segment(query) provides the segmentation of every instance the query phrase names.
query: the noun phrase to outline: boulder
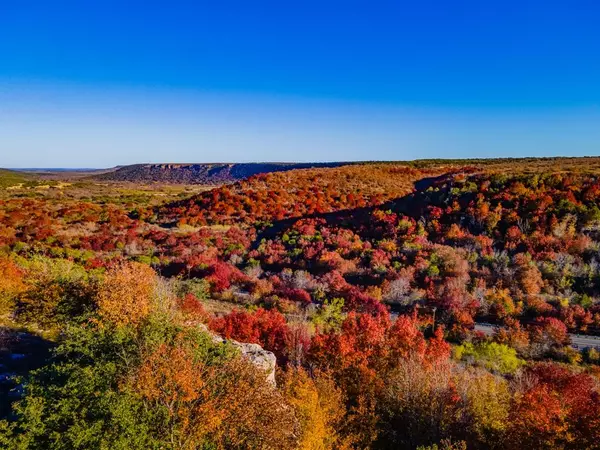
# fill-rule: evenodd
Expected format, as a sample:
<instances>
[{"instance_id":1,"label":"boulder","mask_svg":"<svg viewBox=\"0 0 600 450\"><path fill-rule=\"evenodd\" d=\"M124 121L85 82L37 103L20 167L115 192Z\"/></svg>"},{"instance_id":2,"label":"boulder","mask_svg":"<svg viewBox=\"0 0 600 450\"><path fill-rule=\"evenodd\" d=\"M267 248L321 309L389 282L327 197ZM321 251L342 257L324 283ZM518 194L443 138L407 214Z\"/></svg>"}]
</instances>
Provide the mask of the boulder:
<instances>
[{"instance_id":1,"label":"boulder","mask_svg":"<svg viewBox=\"0 0 600 450\"><path fill-rule=\"evenodd\" d=\"M230 343L239 348L243 356L255 365L265 371L267 375L267 381L275 386L276 382L275 380L276 358L273 353L264 349L260 345L253 343L241 343L232 340Z\"/></svg>"},{"instance_id":2,"label":"boulder","mask_svg":"<svg viewBox=\"0 0 600 450\"><path fill-rule=\"evenodd\" d=\"M275 377L275 373L277 361L275 355L271 352L264 349L259 344L251 343L243 343L233 340L227 340L209 330L205 325L201 325L201 328L205 331L210 334L214 342L219 343L223 343L227 342L238 348L243 356L256 366L265 371L267 375L267 381L274 386L276 385Z\"/></svg>"}]
</instances>

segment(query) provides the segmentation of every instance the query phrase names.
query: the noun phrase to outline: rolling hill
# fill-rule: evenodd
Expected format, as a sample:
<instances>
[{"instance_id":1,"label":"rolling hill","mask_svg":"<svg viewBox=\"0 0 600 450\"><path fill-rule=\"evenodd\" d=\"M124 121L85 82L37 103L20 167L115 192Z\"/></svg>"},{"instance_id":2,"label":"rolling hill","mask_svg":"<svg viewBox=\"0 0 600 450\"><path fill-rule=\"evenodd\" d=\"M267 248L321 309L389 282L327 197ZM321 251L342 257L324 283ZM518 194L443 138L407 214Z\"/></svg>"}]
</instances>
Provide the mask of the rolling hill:
<instances>
[{"instance_id":1,"label":"rolling hill","mask_svg":"<svg viewBox=\"0 0 600 450\"><path fill-rule=\"evenodd\" d=\"M341 167L302 169L256 175L227 186L218 187L187 199L171 203L158 208L157 212L160 222L178 222L194 225L268 222L319 213L323 213L377 205L394 198L403 196L413 191L415 181L437 176L453 169L446 167L427 169L416 169L404 164L352 164Z\"/></svg>"},{"instance_id":2,"label":"rolling hill","mask_svg":"<svg viewBox=\"0 0 600 450\"><path fill-rule=\"evenodd\" d=\"M20 185L32 180L34 177L30 174L28 174L17 171L5 169L0 169L0 188L6 188Z\"/></svg>"}]
</instances>

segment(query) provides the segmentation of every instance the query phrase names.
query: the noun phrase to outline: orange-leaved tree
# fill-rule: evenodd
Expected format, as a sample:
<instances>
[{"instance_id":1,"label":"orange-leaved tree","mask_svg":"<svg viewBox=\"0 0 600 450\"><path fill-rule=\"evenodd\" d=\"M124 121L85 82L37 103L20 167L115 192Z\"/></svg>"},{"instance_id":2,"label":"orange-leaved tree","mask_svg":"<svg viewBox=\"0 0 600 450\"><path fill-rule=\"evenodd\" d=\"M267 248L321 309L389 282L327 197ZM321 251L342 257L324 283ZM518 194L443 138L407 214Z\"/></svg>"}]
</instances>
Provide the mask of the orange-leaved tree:
<instances>
[{"instance_id":1,"label":"orange-leaved tree","mask_svg":"<svg viewBox=\"0 0 600 450\"><path fill-rule=\"evenodd\" d=\"M188 449L207 448L224 449L269 448L296 448L300 428L293 409L289 407L281 393L268 382L263 372L238 355L211 356L201 341L187 337L181 332L172 342L164 343L149 351L139 367L127 381L124 387L140 397L149 411L155 411L162 417L164 429L161 433L168 437L173 448Z\"/></svg>"},{"instance_id":2,"label":"orange-leaved tree","mask_svg":"<svg viewBox=\"0 0 600 450\"><path fill-rule=\"evenodd\" d=\"M14 302L17 296L25 290L25 285L23 281L24 272L11 259L4 257L0 257L0 313L4 314L10 311L14 305Z\"/></svg>"},{"instance_id":3,"label":"orange-leaved tree","mask_svg":"<svg viewBox=\"0 0 600 450\"><path fill-rule=\"evenodd\" d=\"M151 267L140 263L132 262L125 262L114 266L108 269L98 288L97 297L97 302L100 315L104 320L117 325L138 325L151 311L152 298L157 281L157 275Z\"/></svg>"}]
</instances>

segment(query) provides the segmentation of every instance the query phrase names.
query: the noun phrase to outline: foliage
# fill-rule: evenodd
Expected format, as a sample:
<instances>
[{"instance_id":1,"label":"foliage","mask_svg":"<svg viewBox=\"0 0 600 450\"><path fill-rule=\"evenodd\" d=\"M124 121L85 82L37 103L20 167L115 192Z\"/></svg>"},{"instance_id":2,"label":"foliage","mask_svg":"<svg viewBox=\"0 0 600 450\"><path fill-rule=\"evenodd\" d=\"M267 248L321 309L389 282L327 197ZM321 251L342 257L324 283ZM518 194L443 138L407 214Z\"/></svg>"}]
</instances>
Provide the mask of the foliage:
<instances>
[{"instance_id":1,"label":"foliage","mask_svg":"<svg viewBox=\"0 0 600 450\"><path fill-rule=\"evenodd\" d=\"M345 315L343 312L344 304L344 300L341 298L335 298L330 301L326 299L322 306L312 318L312 322L321 329L326 330L333 328L334 329L339 329L344 321Z\"/></svg>"},{"instance_id":2,"label":"foliage","mask_svg":"<svg viewBox=\"0 0 600 450\"><path fill-rule=\"evenodd\" d=\"M210 328L227 339L234 339L243 342L258 343L266 349L272 351L283 362L287 356L286 348L290 338L290 330L287 324L284 316L276 311L270 311L260 308L251 314L243 311L234 311L225 316L213 319L210 323Z\"/></svg>"},{"instance_id":3,"label":"foliage","mask_svg":"<svg viewBox=\"0 0 600 450\"><path fill-rule=\"evenodd\" d=\"M100 316L105 320L118 325L135 325L140 323L150 312L153 292L156 284L156 274L151 268L143 264L131 262L117 265L108 269L98 288L97 300Z\"/></svg>"},{"instance_id":4,"label":"foliage","mask_svg":"<svg viewBox=\"0 0 600 450\"><path fill-rule=\"evenodd\" d=\"M197 224L230 223L248 222L252 223L269 221L367 206L382 203L386 200L406 194L412 189L412 182L429 173L401 165L348 165L342 167L322 169L305 169L256 175L233 185L224 186L199 195L190 199L174 203L158 209L159 217L166 221L180 218L180 223Z\"/></svg>"},{"instance_id":5,"label":"foliage","mask_svg":"<svg viewBox=\"0 0 600 450\"><path fill-rule=\"evenodd\" d=\"M417 450L466 450L467 448L466 442L462 441L453 443L449 440L445 440L438 444L434 444L430 446L421 446L417 447Z\"/></svg>"},{"instance_id":6,"label":"foliage","mask_svg":"<svg viewBox=\"0 0 600 450\"><path fill-rule=\"evenodd\" d=\"M312 378L302 369L290 369L285 375L283 390L289 403L296 411L296 415L300 421L303 432L298 446L299 450L321 450L350 448L350 437L342 437L340 431L343 424L345 410L342 395L330 377L325 374L321 374Z\"/></svg>"},{"instance_id":7,"label":"foliage","mask_svg":"<svg viewBox=\"0 0 600 450\"><path fill-rule=\"evenodd\" d=\"M598 160L545 160L452 162L428 161L409 164L358 164L257 175L232 185L212 187L129 186L84 182L39 189L33 184L0 191L0 300L3 321L22 342L8 338L0 352L1 361L36 358L27 345L35 331L56 341L57 349L50 363L22 364L39 369L0 385L2 397L15 401L13 413L0 424L2 448L398 448L495 449L512 448L593 449L600 441L599 354L594 348L581 353L570 345L570 333L600 334L600 189ZM266 382L264 373L206 330L228 339L258 344L276 355L278 386ZM474 330L481 320L496 325L491 337Z\"/></svg>"},{"instance_id":8,"label":"foliage","mask_svg":"<svg viewBox=\"0 0 600 450\"><path fill-rule=\"evenodd\" d=\"M24 274L22 269L17 266L11 259L4 257L0 257L0 313L5 314L10 312L14 307L15 302L20 295L24 292L26 288L23 279Z\"/></svg>"},{"instance_id":9,"label":"foliage","mask_svg":"<svg viewBox=\"0 0 600 450\"><path fill-rule=\"evenodd\" d=\"M94 309L93 297L96 289L96 274L86 271L83 267L68 260L60 259L53 259L37 256L29 260L21 260L23 279L22 291L17 299L14 312L20 321L37 324L52 328L63 322L67 322L84 318Z\"/></svg>"},{"instance_id":10,"label":"foliage","mask_svg":"<svg viewBox=\"0 0 600 450\"><path fill-rule=\"evenodd\" d=\"M465 361L482 366L494 373L505 374L514 374L520 367L524 365L524 361L518 358L515 350L505 345L494 342L483 342L475 344L468 342L454 348L454 355L456 359Z\"/></svg>"},{"instance_id":11,"label":"foliage","mask_svg":"<svg viewBox=\"0 0 600 450\"><path fill-rule=\"evenodd\" d=\"M207 335L192 329L182 329L160 320L150 320L135 330L131 328L87 327L72 329L57 351L53 362L48 366L33 372L27 381L26 395L16 408L17 421L8 425L10 433L3 437L8 448L254 448L258 443L281 448L294 443L294 419L285 408L278 393L269 386L263 375L225 346L213 343Z\"/></svg>"}]
</instances>

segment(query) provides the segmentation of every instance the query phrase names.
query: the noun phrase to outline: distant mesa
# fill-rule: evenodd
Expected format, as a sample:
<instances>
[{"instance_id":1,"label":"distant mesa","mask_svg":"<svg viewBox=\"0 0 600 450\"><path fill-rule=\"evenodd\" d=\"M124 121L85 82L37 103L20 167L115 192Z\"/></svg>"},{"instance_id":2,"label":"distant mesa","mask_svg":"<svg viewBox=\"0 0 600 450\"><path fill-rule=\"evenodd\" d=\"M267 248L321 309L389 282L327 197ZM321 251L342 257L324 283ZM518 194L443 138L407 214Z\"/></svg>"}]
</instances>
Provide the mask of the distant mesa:
<instances>
[{"instance_id":1,"label":"distant mesa","mask_svg":"<svg viewBox=\"0 0 600 450\"><path fill-rule=\"evenodd\" d=\"M146 183L195 184L218 185L238 181L256 174L285 171L296 169L338 167L349 163L339 162L330 163L210 163L188 164L165 163L157 164L142 164L130 165L116 168L116 170L94 176L96 180Z\"/></svg>"}]
</instances>

